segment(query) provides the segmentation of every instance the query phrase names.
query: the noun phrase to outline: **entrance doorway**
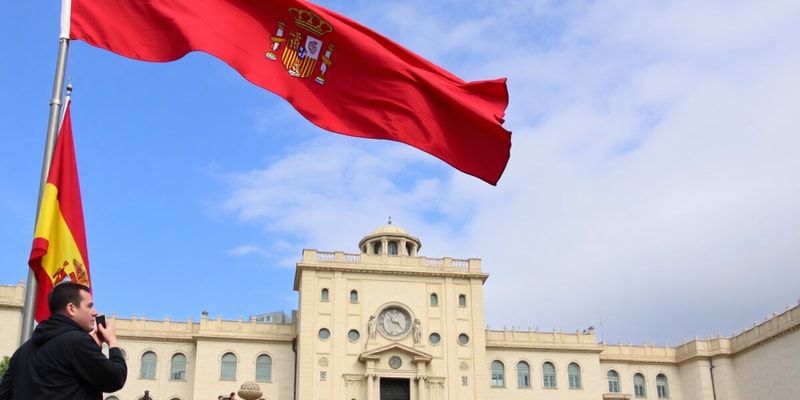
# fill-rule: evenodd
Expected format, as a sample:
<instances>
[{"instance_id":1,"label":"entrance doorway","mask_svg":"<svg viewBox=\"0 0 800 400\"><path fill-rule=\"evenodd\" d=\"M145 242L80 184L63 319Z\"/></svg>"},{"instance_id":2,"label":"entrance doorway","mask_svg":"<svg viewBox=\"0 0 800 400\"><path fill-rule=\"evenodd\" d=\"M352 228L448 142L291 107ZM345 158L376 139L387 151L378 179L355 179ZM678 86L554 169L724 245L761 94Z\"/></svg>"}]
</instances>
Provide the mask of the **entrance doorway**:
<instances>
[{"instance_id":1,"label":"entrance doorway","mask_svg":"<svg viewBox=\"0 0 800 400\"><path fill-rule=\"evenodd\" d=\"M410 379L386 378L380 378L380 400L410 400Z\"/></svg>"}]
</instances>

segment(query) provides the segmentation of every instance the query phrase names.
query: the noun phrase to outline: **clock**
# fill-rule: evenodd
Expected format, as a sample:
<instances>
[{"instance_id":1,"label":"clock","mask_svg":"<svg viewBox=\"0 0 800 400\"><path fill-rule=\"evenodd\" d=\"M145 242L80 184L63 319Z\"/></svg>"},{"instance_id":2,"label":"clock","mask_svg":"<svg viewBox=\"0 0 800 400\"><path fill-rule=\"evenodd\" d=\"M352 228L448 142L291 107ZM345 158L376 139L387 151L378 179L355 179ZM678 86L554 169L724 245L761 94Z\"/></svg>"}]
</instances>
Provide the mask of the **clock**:
<instances>
[{"instance_id":1,"label":"clock","mask_svg":"<svg viewBox=\"0 0 800 400\"><path fill-rule=\"evenodd\" d=\"M379 315L378 325L381 332L386 336L390 338L401 338L408 334L411 328L410 317L406 310L396 307L385 308Z\"/></svg>"}]
</instances>

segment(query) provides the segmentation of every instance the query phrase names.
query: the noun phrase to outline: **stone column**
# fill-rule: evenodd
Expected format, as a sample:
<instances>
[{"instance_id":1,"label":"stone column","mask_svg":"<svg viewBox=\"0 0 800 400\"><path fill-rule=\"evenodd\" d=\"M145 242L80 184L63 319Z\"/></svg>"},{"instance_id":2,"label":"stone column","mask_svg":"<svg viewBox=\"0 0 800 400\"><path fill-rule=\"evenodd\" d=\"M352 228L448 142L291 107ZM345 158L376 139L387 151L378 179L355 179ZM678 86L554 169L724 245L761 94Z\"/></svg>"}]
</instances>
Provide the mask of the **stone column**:
<instances>
[{"instance_id":1,"label":"stone column","mask_svg":"<svg viewBox=\"0 0 800 400\"><path fill-rule=\"evenodd\" d=\"M417 393L417 400L426 400L425 383L427 376L423 375L416 377Z\"/></svg>"},{"instance_id":2,"label":"stone column","mask_svg":"<svg viewBox=\"0 0 800 400\"><path fill-rule=\"evenodd\" d=\"M374 374L368 374L366 375L367 383L367 399L365 400L374 400L375 395L374 392L374 382L376 375Z\"/></svg>"}]
</instances>

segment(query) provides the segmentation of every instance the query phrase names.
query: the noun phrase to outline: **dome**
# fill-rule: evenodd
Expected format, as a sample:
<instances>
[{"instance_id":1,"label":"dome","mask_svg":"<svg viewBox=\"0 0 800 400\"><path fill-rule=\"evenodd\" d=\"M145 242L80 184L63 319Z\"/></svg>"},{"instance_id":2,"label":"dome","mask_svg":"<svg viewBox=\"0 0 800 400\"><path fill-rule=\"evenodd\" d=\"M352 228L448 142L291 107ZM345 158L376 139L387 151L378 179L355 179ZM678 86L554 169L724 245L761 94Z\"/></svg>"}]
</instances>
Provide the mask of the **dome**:
<instances>
[{"instance_id":1,"label":"dome","mask_svg":"<svg viewBox=\"0 0 800 400\"><path fill-rule=\"evenodd\" d=\"M376 229L367 236L382 235L388 234L401 235L410 235L405 229L394 225L388 224L387 225L380 227Z\"/></svg>"},{"instance_id":2,"label":"dome","mask_svg":"<svg viewBox=\"0 0 800 400\"><path fill-rule=\"evenodd\" d=\"M376 229L362 239L359 243L359 248L363 254L385 254L395 256L417 256L417 252L421 247L421 242L418 238L411 235L404 229L393 224L390 217L388 224Z\"/></svg>"}]
</instances>

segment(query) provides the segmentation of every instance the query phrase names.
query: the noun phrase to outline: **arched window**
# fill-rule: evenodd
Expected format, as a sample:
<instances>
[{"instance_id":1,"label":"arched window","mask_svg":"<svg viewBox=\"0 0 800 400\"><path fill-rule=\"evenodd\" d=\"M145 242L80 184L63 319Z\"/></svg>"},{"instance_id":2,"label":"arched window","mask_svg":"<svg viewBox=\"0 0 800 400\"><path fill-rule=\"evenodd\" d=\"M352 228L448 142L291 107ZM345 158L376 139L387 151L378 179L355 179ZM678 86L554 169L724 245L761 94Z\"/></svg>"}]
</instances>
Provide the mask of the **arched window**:
<instances>
[{"instance_id":1,"label":"arched window","mask_svg":"<svg viewBox=\"0 0 800 400\"><path fill-rule=\"evenodd\" d=\"M496 360L491 363L491 387L505 387L504 376L504 366L502 362Z\"/></svg>"},{"instance_id":2,"label":"arched window","mask_svg":"<svg viewBox=\"0 0 800 400\"><path fill-rule=\"evenodd\" d=\"M530 387L530 367L528 363L524 361L520 361L517 365L517 377L518 387L525 388Z\"/></svg>"},{"instance_id":3,"label":"arched window","mask_svg":"<svg viewBox=\"0 0 800 400\"><path fill-rule=\"evenodd\" d=\"M557 387L556 374L556 370L554 365L550 362L546 362L542 366L543 382L544 388L553 388Z\"/></svg>"},{"instance_id":4,"label":"arched window","mask_svg":"<svg viewBox=\"0 0 800 400\"><path fill-rule=\"evenodd\" d=\"M351 290L350 293L350 303L358 303L358 294L357 290Z\"/></svg>"},{"instance_id":5,"label":"arched window","mask_svg":"<svg viewBox=\"0 0 800 400\"><path fill-rule=\"evenodd\" d=\"M619 377L618 373L613 370L609 370L607 374L608 385L609 389L608 389L610 393L620 393Z\"/></svg>"},{"instance_id":6,"label":"arched window","mask_svg":"<svg viewBox=\"0 0 800 400\"><path fill-rule=\"evenodd\" d=\"M320 297L320 301L324 302L328 302L329 300L329 291L327 288L323 288L321 291Z\"/></svg>"},{"instance_id":7,"label":"arched window","mask_svg":"<svg viewBox=\"0 0 800 400\"><path fill-rule=\"evenodd\" d=\"M432 293L430 296L430 306L435 307L439 306L438 305L438 296L436 293Z\"/></svg>"},{"instance_id":8,"label":"arched window","mask_svg":"<svg viewBox=\"0 0 800 400\"><path fill-rule=\"evenodd\" d=\"M634 374L634 393L635 397L646 397L646 393L645 380L644 376L640 373Z\"/></svg>"},{"instance_id":9,"label":"arched window","mask_svg":"<svg viewBox=\"0 0 800 400\"><path fill-rule=\"evenodd\" d=\"M459 307L466 307L467 303L466 299L466 295L462 294L461 293L458 297L458 303Z\"/></svg>"},{"instance_id":10,"label":"arched window","mask_svg":"<svg viewBox=\"0 0 800 400\"><path fill-rule=\"evenodd\" d=\"M112 395L113 396L109 396L104 399L106 400L120 400L117 397Z\"/></svg>"},{"instance_id":11,"label":"arched window","mask_svg":"<svg viewBox=\"0 0 800 400\"><path fill-rule=\"evenodd\" d=\"M174 355L173 356L171 362L170 379L175 380L186 380L186 367L187 359L184 354L179 353Z\"/></svg>"},{"instance_id":12,"label":"arched window","mask_svg":"<svg viewBox=\"0 0 800 400\"><path fill-rule=\"evenodd\" d=\"M569 388L581 388L581 373L580 368L577 364L573 362L568 365L568 372Z\"/></svg>"},{"instance_id":13,"label":"arched window","mask_svg":"<svg viewBox=\"0 0 800 400\"><path fill-rule=\"evenodd\" d=\"M667 377L663 374L658 374L656 378L657 394L658 398L669 398L669 390Z\"/></svg>"},{"instance_id":14,"label":"arched window","mask_svg":"<svg viewBox=\"0 0 800 400\"><path fill-rule=\"evenodd\" d=\"M155 379L155 374L157 361L157 357L155 353L150 350L142 355L141 361L140 378L145 379Z\"/></svg>"},{"instance_id":15,"label":"arched window","mask_svg":"<svg viewBox=\"0 0 800 400\"><path fill-rule=\"evenodd\" d=\"M233 353L227 353L222 356L221 362L221 369L220 378L224 380L236 380L237 358Z\"/></svg>"},{"instance_id":16,"label":"arched window","mask_svg":"<svg viewBox=\"0 0 800 400\"><path fill-rule=\"evenodd\" d=\"M388 254L391 255L398 255L398 243L395 241L389 241L388 244Z\"/></svg>"},{"instance_id":17,"label":"arched window","mask_svg":"<svg viewBox=\"0 0 800 400\"><path fill-rule=\"evenodd\" d=\"M381 254L382 247L382 243L380 242L376 242L374 246L374 254Z\"/></svg>"},{"instance_id":18,"label":"arched window","mask_svg":"<svg viewBox=\"0 0 800 400\"><path fill-rule=\"evenodd\" d=\"M256 365L256 375L255 377L256 381L262 381L267 382L271 381L272 363L272 358L268 355L261 355L257 358Z\"/></svg>"}]
</instances>

